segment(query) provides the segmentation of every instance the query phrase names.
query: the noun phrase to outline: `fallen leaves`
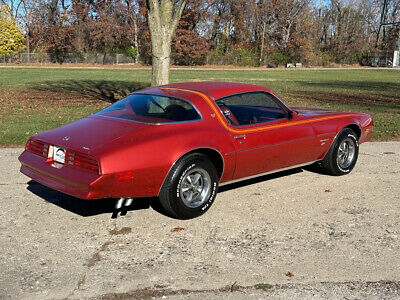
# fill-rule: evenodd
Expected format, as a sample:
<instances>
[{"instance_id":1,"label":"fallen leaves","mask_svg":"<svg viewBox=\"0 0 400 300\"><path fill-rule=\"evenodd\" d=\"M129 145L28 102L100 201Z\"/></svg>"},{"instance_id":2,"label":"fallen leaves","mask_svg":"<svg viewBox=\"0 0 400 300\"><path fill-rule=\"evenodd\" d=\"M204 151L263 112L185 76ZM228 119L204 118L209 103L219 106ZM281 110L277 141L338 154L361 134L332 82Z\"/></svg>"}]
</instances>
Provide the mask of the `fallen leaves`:
<instances>
[{"instance_id":1,"label":"fallen leaves","mask_svg":"<svg viewBox=\"0 0 400 300\"><path fill-rule=\"evenodd\" d=\"M113 235L127 234L131 232L132 229L129 227L124 227L119 230L115 228L109 231L110 234Z\"/></svg>"},{"instance_id":2,"label":"fallen leaves","mask_svg":"<svg viewBox=\"0 0 400 300\"><path fill-rule=\"evenodd\" d=\"M177 232L182 231L185 229L182 227L178 227L180 226L174 228L173 227L172 232Z\"/></svg>"},{"instance_id":3,"label":"fallen leaves","mask_svg":"<svg viewBox=\"0 0 400 300\"><path fill-rule=\"evenodd\" d=\"M294 274L289 271L285 274L286 276L292 278L290 277L294 277Z\"/></svg>"}]
</instances>

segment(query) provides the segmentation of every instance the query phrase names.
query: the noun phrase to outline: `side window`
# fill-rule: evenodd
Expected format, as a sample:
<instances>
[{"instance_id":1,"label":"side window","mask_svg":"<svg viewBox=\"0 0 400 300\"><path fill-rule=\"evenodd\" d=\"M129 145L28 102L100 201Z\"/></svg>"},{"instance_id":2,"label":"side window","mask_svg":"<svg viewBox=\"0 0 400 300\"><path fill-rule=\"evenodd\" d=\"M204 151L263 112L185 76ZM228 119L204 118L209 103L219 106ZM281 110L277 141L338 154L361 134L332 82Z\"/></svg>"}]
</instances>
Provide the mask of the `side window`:
<instances>
[{"instance_id":1,"label":"side window","mask_svg":"<svg viewBox=\"0 0 400 300\"><path fill-rule=\"evenodd\" d=\"M271 94L264 92L254 92L231 96L221 99L217 99L216 102L225 116L231 124L236 126L260 123L272 121L286 117L286 113Z\"/></svg>"},{"instance_id":2,"label":"side window","mask_svg":"<svg viewBox=\"0 0 400 300\"><path fill-rule=\"evenodd\" d=\"M126 98L117 102L97 113L99 115L127 120L138 121L144 123L158 124L200 120L201 117L195 108L188 102L180 99L158 95L136 94L132 94Z\"/></svg>"},{"instance_id":3,"label":"side window","mask_svg":"<svg viewBox=\"0 0 400 300\"><path fill-rule=\"evenodd\" d=\"M282 109L281 108L274 100L273 96L269 94L265 93L250 93L248 94L243 94L242 97L244 101L247 105L265 107L280 109Z\"/></svg>"}]
</instances>

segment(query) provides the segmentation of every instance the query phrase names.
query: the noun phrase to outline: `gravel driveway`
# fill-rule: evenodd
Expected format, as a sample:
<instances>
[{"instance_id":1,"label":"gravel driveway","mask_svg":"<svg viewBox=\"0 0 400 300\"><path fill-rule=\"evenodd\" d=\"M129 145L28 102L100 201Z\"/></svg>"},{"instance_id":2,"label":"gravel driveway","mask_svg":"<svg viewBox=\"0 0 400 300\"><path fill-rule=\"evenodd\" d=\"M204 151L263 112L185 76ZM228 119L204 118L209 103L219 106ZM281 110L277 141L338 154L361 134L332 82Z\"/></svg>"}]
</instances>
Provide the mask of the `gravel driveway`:
<instances>
[{"instance_id":1,"label":"gravel driveway","mask_svg":"<svg viewBox=\"0 0 400 300\"><path fill-rule=\"evenodd\" d=\"M298 169L231 186L222 187L213 206L203 217L186 221L175 220L164 216L151 206L151 200L138 199L127 212L113 212L113 199L85 201L64 195L33 182L19 172L17 156L23 149L0 149L0 298L26 299L101 298L137 298L160 297L178 299L185 298L264 298L269 296L299 298L309 297L348 298L400 298L400 142L361 144L359 160L353 172L348 176L334 177L319 174L311 170Z\"/></svg>"}]
</instances>

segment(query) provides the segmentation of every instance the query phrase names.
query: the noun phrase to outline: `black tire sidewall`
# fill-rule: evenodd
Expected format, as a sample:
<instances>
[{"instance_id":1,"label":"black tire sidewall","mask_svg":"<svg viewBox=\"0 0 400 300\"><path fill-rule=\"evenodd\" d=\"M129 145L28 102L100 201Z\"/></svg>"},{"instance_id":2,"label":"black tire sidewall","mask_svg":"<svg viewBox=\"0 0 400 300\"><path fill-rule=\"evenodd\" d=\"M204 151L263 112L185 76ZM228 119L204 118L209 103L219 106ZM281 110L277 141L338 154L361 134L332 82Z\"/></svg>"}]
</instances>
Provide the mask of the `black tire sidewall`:
<instances>
[{"instance_id":1,"label":"black tire sidewall","mask_svg":"<svg viewBox=\"0 0 400 300\"><path fill-rule=\"evenodd\" d=\"M337 139L330 159L331 159L331 164L334 170L337 175L344 175L350 173L354 167L356 163L358 158L359 146L357 138L357 135L350 129L344 129L340 134ZM339 147L342 142L342 141L347 138L348 138L352 139L355 145L355 151L353 160L351 164L347 168L343 168L338 164L337 157L339 149Z\"/></svg>"},{"instance_id":2,"label":"black tire sidewall","mask_svg":"<svg viewBox=\"0 0 400 300\"><path fill-rule=\"evenodd\" d=\"M193 218L204 214L212 205L216 197L218 189L218 174L215 168L205 155L193 155L178 162L170 180L170 185L168 193L169 202L172 209L174 211L178 218L187 219ZM209 197L200 207L192 208L186 206L180 196L180 186L184 178L185 174L195 168L201 168L209 174L211 179L211 192Z\"/></svg>"}]
</instances>

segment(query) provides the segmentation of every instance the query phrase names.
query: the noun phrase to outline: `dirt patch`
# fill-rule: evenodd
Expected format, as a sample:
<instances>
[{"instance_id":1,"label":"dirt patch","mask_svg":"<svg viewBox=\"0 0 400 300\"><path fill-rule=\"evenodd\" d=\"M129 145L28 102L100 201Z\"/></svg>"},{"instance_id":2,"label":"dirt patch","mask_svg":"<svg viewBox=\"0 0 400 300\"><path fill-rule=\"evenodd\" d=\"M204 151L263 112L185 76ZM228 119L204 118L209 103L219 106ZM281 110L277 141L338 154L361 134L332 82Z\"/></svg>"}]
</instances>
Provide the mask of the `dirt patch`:
<instances>
[{"instance_id":1,"label":"dirt patch","mask_svg":"<svg viewBox=\"0 0 400 300\"><path fill-rule=\"evenodd\" d=\"M225 293L230 292L230 293L247 290L254 287L245 287L239 285L235 283L222 287L218 289L202 290L188 290L186 289L174 290L163 288L149 288L151 287L140 289L135 290L125 293L112 293L99 296L93 299L99 300L103 300L138 299L143 299L164 298L168 296L181 295L199 294L208 293Z\"/></svg>"},{"instance_id":2,"label":"dirt patch","mask_svg":"<svg viewBox=\"0 0 400 300\"><path fill-rule=\"evenodd\" d=\"M112 244L114 242L110 241L107 241L101 246L100 251L106 251L108 250L108 246Z\"/></svg>"},{"instance_id":3,"label":"dirt patch","mask_svg":"<svg viewBox=\"0 0 400 300\"><path fill-rule=\"evenodd\" d=\"M90 258L87 263L87 265L89 268L93 266L102 259L101 258L101 257L99 252L95 252Z\"/></svg>"},{"instance_id":4,"label":"dirt patch","mask_svg":"<svg viewBox=\"0 0 400 300\"><path fill-rule=\"evenodd\" d=\"M89 259L87 263L87 267L90 268L96 264L97 262L101 261L101 257L100 252L103 252L108 250L108 246L112 244L114 242L110 241L106 241L100 248L100 250L95 252ZM79 287L79 283L78 281L78 285ZM83 283L81 285L85 283L83 281Z\"/></svg>"},{"instance_id":5,"label":"dirt patch","mask_svg":"<svg viewBox=\"0 0 400 300\"><path fill-rule=\"evenodd\" d=\"M366 295L380 295L388 299L396 299L400 291L398 282L391 281L361 282L356 281L352 282L342 282L332 283L326 282L306 284L276 284L260 283L252 286L228 285L218 289L190 290L183 289L179 290L173 290L162 288L144 288L135 290L125 293L111 293L91 298L96 300L145 299L164 298L169 297L173 299L189 299L194 297L210 299L242 298L246 295L259 296L256 298L288 298L293 299L316 298L361 298L365 298Z\"/></svg>"},{"instance_id":6,"label":"dirt patch","mask_svg":"<svg viewBox=\"0 0 400 300\"><path fill-rule=\"evenodd\" d=\"M259 289L265 291L266 291L270 290L274 288L274 285L270 284L260 283L261 284L257 284L253 287L255 287L255 289Z\"/></svg>"}]
</instances>

